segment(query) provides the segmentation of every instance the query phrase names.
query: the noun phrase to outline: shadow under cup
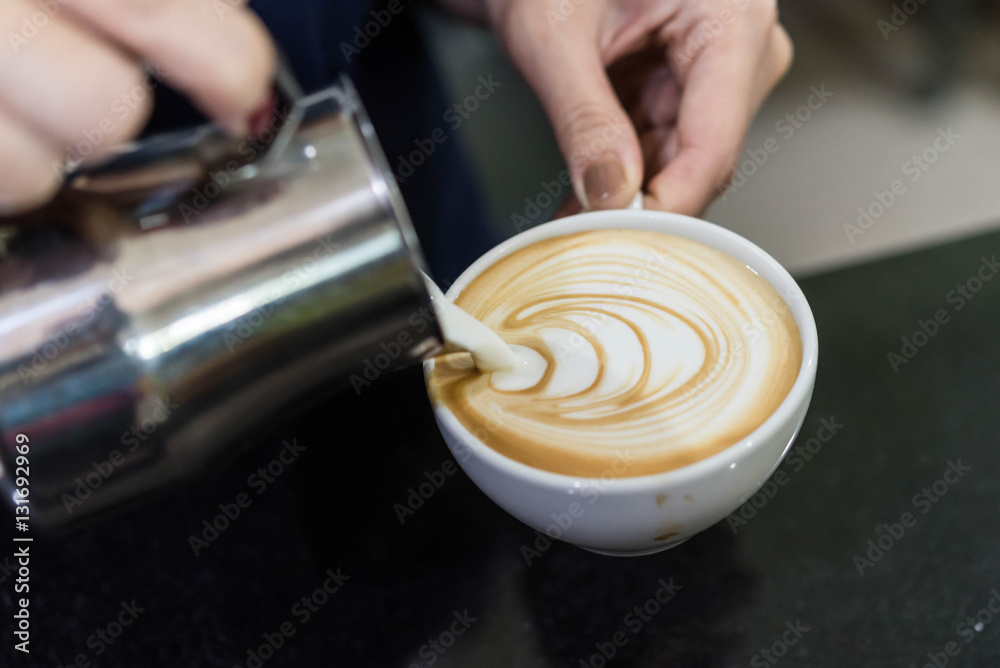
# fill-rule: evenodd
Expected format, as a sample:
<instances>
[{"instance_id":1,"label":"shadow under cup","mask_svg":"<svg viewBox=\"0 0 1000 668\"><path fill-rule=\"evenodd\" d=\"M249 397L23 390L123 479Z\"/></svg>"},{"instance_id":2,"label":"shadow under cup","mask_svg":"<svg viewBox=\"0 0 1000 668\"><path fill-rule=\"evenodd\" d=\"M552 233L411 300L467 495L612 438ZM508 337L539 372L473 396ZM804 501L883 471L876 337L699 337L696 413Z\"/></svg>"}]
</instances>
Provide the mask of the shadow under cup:
<instances>
[{"instance_id":1,"label":"shadow under cup","mask_svg":"<svg viewBox=\"0 0 1000 668\"><path fill-rule=\"evenodd\" d=\"M457 461L477 486L511 515L546 535L598 552L615 555L642 555L673 547L728 516L764 484L788 451L805 418L815 382L818 348L816 327L811 310L798 284L778 262L751 242L728 230L701 220L666 212L617 210L586 213L543 224L505 241L474 262L446 292L452 300L482 271L506 255L540 240L584 231L603 229L640 229L682 236L723 251L742 261L768 281L786 301L799 330L803 355L797 378L779 407L746 438L707 458L673 470L633 477L615 477L612 472L600 478L576 477L534 468L494 451L463 426L448 408L435 401L434 412L439 429ZM429 378L434 359L424 362L425 378Z\"/></svg>"}]
</instances>

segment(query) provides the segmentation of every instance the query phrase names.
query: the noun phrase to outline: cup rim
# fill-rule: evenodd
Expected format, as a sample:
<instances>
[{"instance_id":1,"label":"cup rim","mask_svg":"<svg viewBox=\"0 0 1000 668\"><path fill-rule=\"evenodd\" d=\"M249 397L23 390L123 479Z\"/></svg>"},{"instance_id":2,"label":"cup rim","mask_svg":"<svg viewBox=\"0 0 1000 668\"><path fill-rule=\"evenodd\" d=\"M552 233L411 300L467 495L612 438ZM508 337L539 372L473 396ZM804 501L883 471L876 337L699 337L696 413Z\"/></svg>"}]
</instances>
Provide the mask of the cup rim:
<instances>
[{"instance_id":1,"label":"cup rim","mask_svg":"<svg viewBox=\"0 0 1000 668\"><path fill-rule=\"evenodd\" d=\"M602 478L570 475L536 468L501 454L471 434L445 405L433 403L436 417L464 443L474 443L473 454L508 474L536 485L554 489L578 488L599 482L611 489L628 487L628 492L650 490L694 481L721 468L734 468L758 449L751 445L772 441L781 426L794 418L803 401L810 401L818 360L818 336L811 308L799 285L780 263L753 242L727 229L710 222L676 213L648 210L610 210L578 214L536 226L509 238L488 251L470 265L446 291L446 296L451 300L487 267L518 249L543 239L597 229L638 229L659 231L695 240L733 255L757 272L764 268L783 284L777 286L771 276L764 276L789 306L798 328L802 346L802 359L799 372L789 392L771 415L746 437L708 457L674 469L636 476L616 477L610 482ZM425 380L433 369L434 357L424 361ZM790 445L790 440L774 463L776 469Z\"/></svg>"}]
</instances>

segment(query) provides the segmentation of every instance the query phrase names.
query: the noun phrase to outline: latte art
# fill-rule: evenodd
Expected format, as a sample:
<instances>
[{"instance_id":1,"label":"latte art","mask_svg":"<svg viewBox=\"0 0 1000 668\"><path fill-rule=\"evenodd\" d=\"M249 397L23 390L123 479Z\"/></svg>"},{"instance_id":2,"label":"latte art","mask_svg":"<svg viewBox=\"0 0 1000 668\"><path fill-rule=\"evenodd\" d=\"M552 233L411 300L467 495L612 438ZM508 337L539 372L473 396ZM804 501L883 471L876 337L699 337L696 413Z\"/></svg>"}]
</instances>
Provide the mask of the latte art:
<instances>
[{"instance_id":1,"label":"latte art","mask_svg":"<svg viewBox=\"0 0 1000 668\"><path fill-rule=\"evenodd\" d=\"M798 329L784 301L769 283L732 256L686 238L650 231L615 229L584 232L543 240L509 254L474 278L454 301L510 343L519 361L512 371L479 372L465 353L438 358L427 381L433 401L443 403L468 430L494 450L533 467L568 475L629 477L670 470L708 457L742 440L770 416L786 396L798 375L802 354Z\"/></svg>"}]
</instances>

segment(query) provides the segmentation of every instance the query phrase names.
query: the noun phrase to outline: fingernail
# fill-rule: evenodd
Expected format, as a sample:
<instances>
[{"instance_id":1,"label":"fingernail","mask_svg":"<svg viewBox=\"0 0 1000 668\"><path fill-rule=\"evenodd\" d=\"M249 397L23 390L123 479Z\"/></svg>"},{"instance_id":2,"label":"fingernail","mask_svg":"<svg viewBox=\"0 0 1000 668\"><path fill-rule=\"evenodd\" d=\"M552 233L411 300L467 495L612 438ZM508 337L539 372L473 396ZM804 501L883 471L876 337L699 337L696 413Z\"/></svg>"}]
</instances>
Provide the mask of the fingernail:
<instances>
[{"instance_id":1,"label":"fingernail","mask_svg":"<svg viewBox=\"0 0 1000 668\"><path fill-rule=\"evenodd\" d=\"M583 180L586 199L585 206L590 209L597 208L603 203L623 191L627 186L626 175L620 162L616 160L606 160L591 165L585 170Z\"/></svg>"}]
</instances>

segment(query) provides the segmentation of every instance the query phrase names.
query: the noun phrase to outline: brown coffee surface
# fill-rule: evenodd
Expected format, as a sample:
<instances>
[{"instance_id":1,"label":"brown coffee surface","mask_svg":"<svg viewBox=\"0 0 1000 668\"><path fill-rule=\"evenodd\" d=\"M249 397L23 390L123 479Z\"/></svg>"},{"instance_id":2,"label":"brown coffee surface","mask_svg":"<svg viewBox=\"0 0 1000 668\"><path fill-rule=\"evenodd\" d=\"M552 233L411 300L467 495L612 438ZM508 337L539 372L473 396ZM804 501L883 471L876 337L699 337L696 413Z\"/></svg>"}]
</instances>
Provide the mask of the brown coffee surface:
<instances>
[{"instance_id":1,"label":"brown coffee surface","mask_svg":"<svg viewBox=\"0 0 1000 668\"><path fill-rule=\"evenodd\" d=\"M774 412L787 395L800 370L802 350L798 329L787 305L774 287L741 261L721 251L682 237L652 231L617 229L582 232L543 240L513 252L481 273L457 296L456 303L496 331L508 343L534 350L546 363L538 381L526 388L500 390L491 374L477 371L466 352L438 358L427 381L432 403L445 405L471 434L497 452L535 468L579 477L631 477L675 469L708 457L744 439Z\"/></svg>"}]
</instances>

